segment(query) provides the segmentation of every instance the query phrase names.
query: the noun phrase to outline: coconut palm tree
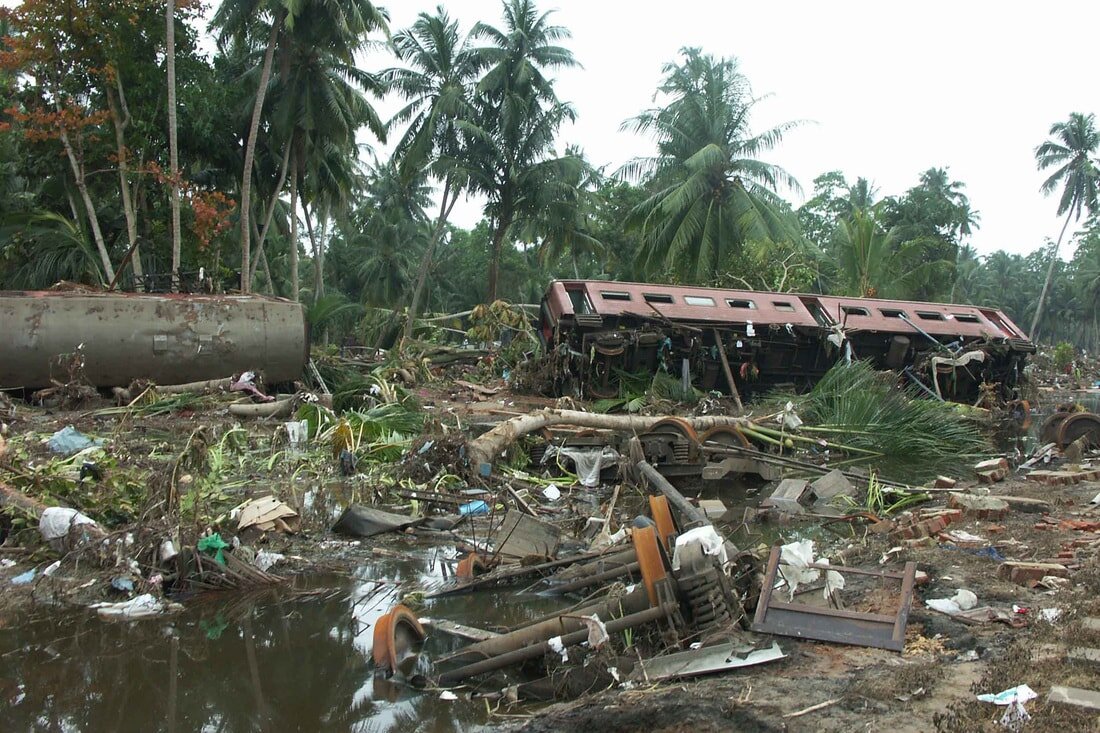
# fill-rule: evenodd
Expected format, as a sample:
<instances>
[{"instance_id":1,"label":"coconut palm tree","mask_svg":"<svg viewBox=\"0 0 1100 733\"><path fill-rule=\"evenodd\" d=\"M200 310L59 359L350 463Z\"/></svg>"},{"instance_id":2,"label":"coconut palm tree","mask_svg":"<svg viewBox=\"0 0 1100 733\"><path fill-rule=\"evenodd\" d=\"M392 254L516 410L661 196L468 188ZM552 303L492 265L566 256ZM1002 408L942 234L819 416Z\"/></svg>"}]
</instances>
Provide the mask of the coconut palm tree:
<instances>
[{"instance_id":1,"label":"coconut palm tree","mask_svg":"<svg viewBox=\"0 0 1100 733\"><path fill-rule=\"evenodd\" d=\"M293 33L298 21L308 26L303 37L312 38L316 53L341 60L347 69L354 69L354 55L365 46L368 34L374 31L388 32L386 12L367 0L353 0L337 3L324 0L224 0L213 18L214 25L220 29L222 42L231 37L246 38L259 27L268 26L267 37L248 135L245 144L244 168L241 184L241 247L242 290L249 292L251 283L250 220L251 207L252 167L265 99L270 85L276 49L284 29Z\"/></svg>"},{"instance_id":2,"label":"coconut palm tree","mask_svg":"<svg viewBox=\"0 0 1100 733\"><path fill-rule=\"evenodd\" d=\"M410 180L417 178L424 172L442 183L439 209L412 289L404 331L404 340L410 339L433 258L452 210L467 182L463 157L464 128L472 125L475 111L470 101L474 84L480 69L479 59L472 51L468 39L460 38L457 22L451 19L441 5L432 16L422 12L410 28L395 35L393 39L395 54L406 67L389 69L382 75L389 89L399 94L407 103L391 120L390 125L407 124L406 131L396 146L394 157L400 161L401 175Z\"/></svg>"},{"instance_id":3,"label":"coconut palm tree","mask_svg":"<svg viewBox=\"0 0 1100 733\"><path fill-rule=\"evenodd\" d=\"M577 164L573 157L553 158L553 143L562 123L575 117L572 107L559 101L547 71L577 66L572 53L557 43L570 37L568 29L550 24L551 12L539 13L532 0L505 0L502 29L478 22L471 30L471 38L487 42L473 51L486 70L476 88L477 130L468 147L468 163L471 187L489 198L484 211L493 222L488 282L488 298L491 302L497 298L500 258L504 242L513 235L512 226L519 218L533 218L535 208L540 202L539 187L554 176L555 170Z\"/></svg>"},{"instance_id":4,"label":"coconut palm tree","mask_svg":"<svg viewBox=\"0 0 1100 733\"><path fill-rule=\"evenodd\" d=\"M1049 132L1050 138L1036 148L1035 154L1038 170L1045 170L1057 166L1056 170L1043 182L1041 189L1045 196L1062 187L1057 210L1058 215L1066 214L1066 219L1052 251L1050 263L1029 332L1031 339L1035 339L1053 277L1059 249L1070 220L1079 220L1083 212L1091 212L1097 208L1097 188L1100 177L1095 159L1100 142L1100 138L1095 127L1095 116L1091 114L1072 113L1067 121L1052 124Z\"/></svg>"},{"instance_id":5,"label":"coconut palm tree","mask_svg":"<svg viewBox=\"0 0 1100 733\"><path fill-rule=\"evenodd\" d=\"M170 198L172 246L171 251L171 268L172 290L177 290L181 251L180 200L178 182L179 166L178 157L175 61L175 0L166 0L166 56L170 178L169 191Z\"/></svg>"},{"instance_id":6,"label":"coconut palm tree","mask_svg":"<svg viewBox=\"0 0 1100 733\"><path fill-rule=\"evenodd\" d=\"M799 238L796 226L782 210L777 192L780 187L800 191L797 181L780 167L758 160L757 155L773 148L796 123L787 123L754 135L749 128L749 114L758 101L734 59L717 59L694 48L685 48L681 62L665 64L659 92L668 100L662 106L650 109L624 123L623 128L655 137L658 150L656 157L635 159L619 170L622 175L645 179L655 193L632 211L627 226L640 232L642 239L640 258L646 271L671 271L698 281L712 280L724 258L750 240L794 241Z\"/></svg>"},{"instance_id":7,"label":"coconut palm tree","mask_svg":"<svg viewBox=\"0 0 1100 733\"><path fill-rule=\"evenodd\" d=\"M875 210L865 212L857 211L849 218L841 220L834 253L837 258L839 281L835 289L838 293L860 297L907 297L917 288L937 275L949 272L952 263L946 261L924 262L918 242L900 242L897 229L885 230L878 221Z\"/></svg>"}]
</instances>

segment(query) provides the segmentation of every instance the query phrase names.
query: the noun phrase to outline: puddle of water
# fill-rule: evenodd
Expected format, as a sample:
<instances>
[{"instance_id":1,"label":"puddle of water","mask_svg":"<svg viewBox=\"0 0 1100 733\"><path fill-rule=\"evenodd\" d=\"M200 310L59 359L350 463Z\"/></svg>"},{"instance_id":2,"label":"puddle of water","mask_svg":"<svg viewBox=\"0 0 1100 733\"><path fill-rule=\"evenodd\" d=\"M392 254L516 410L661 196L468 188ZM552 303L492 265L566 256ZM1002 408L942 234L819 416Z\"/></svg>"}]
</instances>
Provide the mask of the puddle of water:
<instances>
[{"instance_id":1,"label":"puddle of water","mask_svg":"<svg viewBox=\"0 0 1100 733\"><path fill-rule=\"evenodd\" d=\"M124 624L106 624L86 610L39 609L27 622L0 630L0 713L5 730L81 731L425 731L445 733L475 730L489 722L483 701L439 701L437 693L423 692L375 676L370 660L374 621L395 602L394 586L381 586L378 581L416 582L429 587L443 582L435 549L413 557L369 561L350 575L298 576L288 588L248 593L209 594L183 601L187 610L175 617ZM520 624L561 607L561 600L511 592L486 593L437 598L421 614L484 627ZM464 644L438 632L429 634L424 651L431 658Z\"/></svg>"}]
</instances>

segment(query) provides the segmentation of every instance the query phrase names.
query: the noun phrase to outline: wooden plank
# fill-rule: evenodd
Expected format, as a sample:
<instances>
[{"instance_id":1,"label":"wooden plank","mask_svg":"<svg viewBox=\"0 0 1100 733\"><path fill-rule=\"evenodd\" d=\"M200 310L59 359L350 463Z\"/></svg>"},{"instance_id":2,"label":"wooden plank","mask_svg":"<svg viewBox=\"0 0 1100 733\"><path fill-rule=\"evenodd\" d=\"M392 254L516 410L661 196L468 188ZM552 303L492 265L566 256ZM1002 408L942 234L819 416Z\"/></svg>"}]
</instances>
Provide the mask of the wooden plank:
<instances>
[{"instance_id":1,"label":"wooden plank","mask_svg":"<svg viewBox=\"0 0 1100 733\"><path fill-rule=\"evenodd\" d=\"M1052 686L1047 698L1048 702L1053 702L1072 705L1092 710L1100 710L1100 692L1085 689L1066 686Z\"/></svg>"},{"instance_id":2,"label":"wooden plank","mask_svg":"<svg viewBox=\"0 0 1100 733\"><path fill-rule=\"evenodd\" d=\"M513 558L523 558L535 555L542 557L552 558L556 555L560 540L560 529L515 510L508 510L503 523L491 539L499 554Z\"/></svg>"},{"instance_id":3,"label":"wooden plank","mask_svg":"<svg viewBox=\"0 0 1100 733\"><path fill-rule=\"evenodd\" d=\"M713 331L718 348L721 363L727 381L739 413L744 411L743 404L731 370L725 350L725 343L719 331L716 327Z\"/></svg>"}]
</instances>

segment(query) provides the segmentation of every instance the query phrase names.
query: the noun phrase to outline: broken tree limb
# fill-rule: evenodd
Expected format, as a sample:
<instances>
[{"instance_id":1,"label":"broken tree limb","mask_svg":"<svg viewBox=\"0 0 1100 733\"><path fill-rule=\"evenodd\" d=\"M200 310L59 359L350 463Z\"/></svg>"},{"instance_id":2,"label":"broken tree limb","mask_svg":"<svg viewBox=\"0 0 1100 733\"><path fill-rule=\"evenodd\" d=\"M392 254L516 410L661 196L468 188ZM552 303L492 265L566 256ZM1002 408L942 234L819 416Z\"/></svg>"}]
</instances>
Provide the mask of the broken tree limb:
<instances>
[{"instance_id":1,"label":"broken tree limb","mask_svg":"<svg viewBox=\"0 0 1100 733\"><path fill-rule=\"evenodd\" d=\"M193 394L209 394L221 392L228 392L230 387L233 383L233 377L172 385L156 386L156 392L160 395Z\"/></svg>"},{"instance_id":2,"label":"broken tree limb","mask_svg":"<svg viewBox=\"0 0 1100 733\"><path fill-rule=\"evenodd\" d=\"M672 484L651 465L643 460L636 463L636 467L640 473L650 485L660 491L691 525L704 526L710 524L704 512L690 503Z\"/></svg>"},{"instance_id":3,"label":"broken tree limb","mask_svg":"<svg viewBox=\"0 0 1100 733\"><path fill-rule=\"evenodd\" d=\"M42 512L48 507L40 502L26 495L14 488L0 481L0 509L12 508L22 510L31 514L36 518L40 517Z\"/></svg>"},{"instance_id":4,"label":"broken tree limb","mask_svg":"<svg viewBox=\"0 0 1100 733\"><path fill-rule=\"evenodd\" d=\"M288 398L268 403L260 403L256 404L245 402L234 402L229 405L229 412L235 416L255 418L288 417L293 413L294 400Z\"/></svg>"},{"instance_id":5,"label":"broken tree limb","mask_svg":"<svg viewBox=\"0 0 1100 733\"><path fill-rule=\"evenodd\" d=\"M729 364L725 349L725 344L721 334L716 327L713 332L717 345L721 363L727 381L739 412L744 412L743 404Z\"/></svg>"},{"instance_id":6,"label":"broken tree limb","mask_svg":"<svg viewBox=\"0 0 1100 733\"><path fill-rule=\"evenodd\" d=\"M665 417L594 413L550 408L546 408L504 421L467 444L467 454L472 465L480 471L485 466L491 466L493 459L498 456L519 438L549 426L563 424L589 428L642 432L652 427ZM713 415L687 419L698 432L717 426L734 426L747 424L743 418Z\"/></svg>"}]
</instances>

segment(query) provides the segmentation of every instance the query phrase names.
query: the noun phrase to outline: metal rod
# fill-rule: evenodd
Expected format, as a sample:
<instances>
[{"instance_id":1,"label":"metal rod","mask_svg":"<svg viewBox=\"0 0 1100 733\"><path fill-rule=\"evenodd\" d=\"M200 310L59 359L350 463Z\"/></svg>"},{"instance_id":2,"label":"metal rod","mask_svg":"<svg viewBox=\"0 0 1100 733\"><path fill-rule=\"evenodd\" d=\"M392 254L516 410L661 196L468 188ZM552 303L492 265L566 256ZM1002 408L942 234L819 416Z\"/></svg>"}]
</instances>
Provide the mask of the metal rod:
<instances>
[{"instance_id":1,"label":"metal rod","mask_svg":"<svg viewBox=\"0 0 1100 733\"><path fill-rule=\"evenodd\" d=\"M527 660L539 658L550 652L549 640L545 640L443 673L438 680L439 687L447 687L458 683L470 677L504 668ZM671 602L606 622L605 627L609 634L660 620L670 615L678 605ZM589 633L587 627L561 636L560 640L563 648L579 644L587 640Z\"/></svg>"},{"instance_id":2,"label":"metal rod","mask_svg":"<svg viewBox=\"0 0 1100 733\"><path fill-rule=\"evenodd\" d=\"M661 474L650 464L646 460L637 462L636 467L649 483L667 497L669 501L688 521L688 525L706 525L710 523L705 514L699 509L693 505Z\"/></svg>"},{"instance_id":3,"label":"metal rod","mask_svg":"<svg viewBox=\"0 0 1100 733\"><path fill-rule=\"evenodd\" d=\"M548 588L548 592L556 594L563 594L615 579L627 575L633 575L640 572L640 563L632 562L590 576L579 578L570 582Z\"/></svg>"}]
</instances>

